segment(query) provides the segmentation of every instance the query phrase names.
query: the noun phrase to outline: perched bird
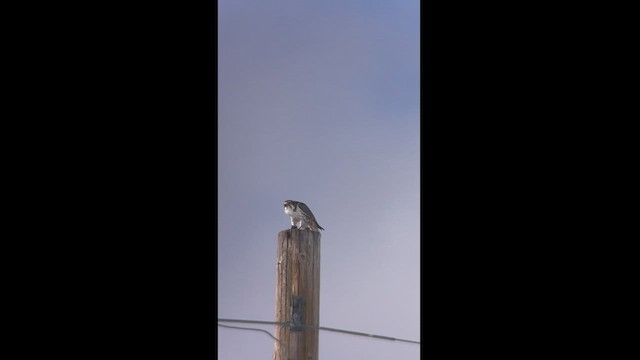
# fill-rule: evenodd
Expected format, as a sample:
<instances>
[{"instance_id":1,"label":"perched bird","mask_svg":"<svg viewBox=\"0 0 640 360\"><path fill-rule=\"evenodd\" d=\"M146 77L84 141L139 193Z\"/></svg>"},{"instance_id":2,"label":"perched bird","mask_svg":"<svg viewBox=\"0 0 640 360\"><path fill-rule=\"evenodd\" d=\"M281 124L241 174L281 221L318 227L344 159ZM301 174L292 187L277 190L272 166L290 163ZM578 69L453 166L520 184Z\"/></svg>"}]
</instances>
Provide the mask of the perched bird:
<instances>
[{"instance_id":1,"label":"perched bird","mask_svg":"<svg viewBox=\"0 0 640 360\"><path fill-rule=\"evenodd\" d=\"M307 228L311 229L313 231L319 231L318 229L325 230L317 222L313 214L307 205L301 202L290 200L286 200L284 203L284 212L290 216L292 228L296 227L296 228L301 230Z\"/></svg>"}]
</instances>

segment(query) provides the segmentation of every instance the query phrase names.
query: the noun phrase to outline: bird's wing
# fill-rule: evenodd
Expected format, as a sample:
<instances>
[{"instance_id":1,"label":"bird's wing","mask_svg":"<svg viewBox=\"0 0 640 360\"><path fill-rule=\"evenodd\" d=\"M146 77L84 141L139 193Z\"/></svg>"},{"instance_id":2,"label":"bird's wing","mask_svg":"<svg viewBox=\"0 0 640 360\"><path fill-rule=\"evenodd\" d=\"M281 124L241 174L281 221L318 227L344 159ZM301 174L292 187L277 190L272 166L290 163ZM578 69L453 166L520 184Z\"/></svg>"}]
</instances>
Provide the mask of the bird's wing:
<instances>
[{"instance_id":1,"label":"bird's wing","mask_svg":"<svg viewBox=\"0 0 640 360\"><path fill-rule=\"evenodd\" d=\"M300 210L301 211L310 218L316 221L316 220L313 214L306 204L302 203L298 203L300 204L298 205Z\"/></svg>"}]
</instances>

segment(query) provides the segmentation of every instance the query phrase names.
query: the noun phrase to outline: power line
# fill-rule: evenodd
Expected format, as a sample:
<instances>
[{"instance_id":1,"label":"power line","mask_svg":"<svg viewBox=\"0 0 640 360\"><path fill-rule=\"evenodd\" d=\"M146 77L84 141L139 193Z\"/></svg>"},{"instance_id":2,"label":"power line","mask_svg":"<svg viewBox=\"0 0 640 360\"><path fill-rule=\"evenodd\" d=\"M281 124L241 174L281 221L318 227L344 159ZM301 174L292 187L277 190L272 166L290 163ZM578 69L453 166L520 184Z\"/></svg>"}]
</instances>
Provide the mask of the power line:
<instances>
[{"instance_id":1,"label":"power line","mask_svg":"<svg viewBox=\"0 0 640 360\"><path fill-rule=\"evenodd\" d=\"M252 328L240 327L225 325L221 324L217 324L217 325L222 327L229 328L245 330L251 330L263 332L267 334L272 338L280 343L281 343L279 339L278 339L273 335L269 332L265 330L257 328Z\"/></svg>"},{"instance_id":2,"label":"power line","mask_svg":"<svg viewBox=\"0 0 640 360\"><path fill-rule=\"evenodd\" d=\"M317 327L321 330L324 330L343 333L361 336L364 336L376 338L387 340L405 342L419 344L421 343L417 341L395 338L386 336L371 334L364 333L352 331L325 327ZM302 325L305 326L311 326L309 325Z\"/></svg>"},{"instance_id":3,"label":"power line","mask_svg":"<svg viewBox=\"0 0 640 360\"><path fill-rule=\"evenodd\" d=\"M273 325L282 325L286 326L291 324L288 322L276 322L268 321L250 320L230 319L218 319L219 322L225 322L246 323L262 324Z\"/></svg>"},{"instance_id":4,"label":"power line","mask_svg":"<svg viewBox=\"0 0 640 360\"><path fill-rule=\"evenodd\" d=\"M386 340L406 342L411 343L420 344L420 342L411 340L402 339L379 335L365 333L333 328L319 326L309 325L302 325L303 327L316 328L316 329L344 333L359 336L363 336L381 339ZM274 325L279 325L289 327L293 326L292 322L278 322L266 321L252 320L230 319L218 319L219 322L251 323L259 324ZM224 326L226 325L217 324L220 326ZM266 331L261 329L257 329L259 330Z\"/></svg>"},{"instance_id":5,"label":"power line","mask_svg":"<svg viewBox=\"0 0 640 360\"><path fill-rule=\"evenodd\" d=\"M217 325L222 327L229 328L244 330L247 330L258 331L266 333L272 338L277 341L282 346L282 342L269 332L265 330L257 328L238 327L220 324L218 323ZM288 359L289 351L288 347L285 347L285 358ZM246 323L247 321L238 320L237 322L244 322ZM256 322L259 323L265 323L263 322ZM225 319L220 319L223 320Z\"/></svg>"}]
</instances>

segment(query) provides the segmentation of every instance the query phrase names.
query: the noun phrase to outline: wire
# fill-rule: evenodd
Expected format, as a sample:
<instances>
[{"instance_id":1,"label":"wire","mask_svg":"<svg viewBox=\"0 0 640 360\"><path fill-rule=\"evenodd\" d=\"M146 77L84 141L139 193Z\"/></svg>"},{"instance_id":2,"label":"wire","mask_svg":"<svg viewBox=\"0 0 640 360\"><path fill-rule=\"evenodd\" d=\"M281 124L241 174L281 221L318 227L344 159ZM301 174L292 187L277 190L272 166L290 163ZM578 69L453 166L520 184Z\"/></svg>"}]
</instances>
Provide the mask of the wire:
<instances>
[{"instance_id":1,"label":"wire","mask_svg":"<svg viewBox=\"0 0 640 360\"><path fill-rule=\"evenodd\" d=\"M420 344L421 343L417 341L401 339L390 337L380 335L370 334L352 331L332 328L324 327L317 327L321 330L324 330L343 333L354 335L371 337L376 338L387 340L395 341L399 341L411 343ZM305 326L311 326L309 325L302 325Z\"/></svg>"},{"instance_id":2,"label":"wire","mask_svg":"<svg viewBox=\"0 0 640 360\"><path fill-rule=\"evenodd\" d=\"M291 324L288 322L276 322L268 321L250 320L230 319L218 319L219 322L226 322L247 323L261 324L274 325L286 325L284 326Z\"/></svg>"},{"instance_id":3,"label":"wire","mask_svg":"<svg viewBox=\"0 0 640 360\"><path fill-rule=\"evenodd\" d=\"M302 325L302 326L316 329L336 332L349 334L353 335L370 337L377 338L385 340L398 341L411 343L420 344L420 342L411 340L402 339L379 335L365 333L333 328L317 326L313 325ZM289 322L275 322L267 321L251 320L229 319L218 319L219 322L251 323L286 326L287 327L291 327L293 323ZM260 330L267 332L261 329L257 329ZM223 326L225 325L217 324Z\"/></svg>"},{"instance_id":4,"label":"wire","mask_svg":"<svg viewBox=\"0 0 640 360\"><path fill-rule=\"evenodd\" d=\"M229 328L244 330L250 330L263 332L267 334L272 338L278 342L282 347L282 342L269 332L265 330L257 328L238 327L220 324L218 323L217 325L222 327ZM284 347L285 355L285 359L288 359L289 355L289 351L288 347ZM246 323L252 321L248 321L238 320L233 322L242 322ZM255 323L264 323L266 322L255 321L257 322L252 322ZM225 320L223 319L218 319L221 320Z\"/></svg>"},{"instance_id":5,"label":"wire","mask_svg":"<svg viewBox=\"0 0 640 360\"><path fill-rule=\"evenodd\" d=\"M257 328L252 328L240 327L225 325L221 324L217 324L217 325L222 327L229 328L245 330L252 330L259 331L263 332L267 334L272 338L280 343L282 342L269 332L265 330Z\"/></svg>"}]
</instances>

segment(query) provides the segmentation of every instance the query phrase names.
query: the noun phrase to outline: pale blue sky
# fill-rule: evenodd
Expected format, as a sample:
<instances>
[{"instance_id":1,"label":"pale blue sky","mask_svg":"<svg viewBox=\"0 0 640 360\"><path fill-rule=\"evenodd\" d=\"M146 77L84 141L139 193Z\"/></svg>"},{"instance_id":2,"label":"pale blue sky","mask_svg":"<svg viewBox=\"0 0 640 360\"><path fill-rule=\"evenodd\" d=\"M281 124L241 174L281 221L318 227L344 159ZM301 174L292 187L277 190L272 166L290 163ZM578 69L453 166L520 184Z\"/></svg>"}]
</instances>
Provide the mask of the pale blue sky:
<instances>
[{"instance_id":1,"label":"pale blue sky","mask_svg":"<svg viewBox=\"0 0 640 360\"><path fill-rule=\"evenodd\" d=\"M277 232L289 228L289 218L283 213L282 204L285 199L304 201L312 210L325 230L322 235L320 325L414 340L420 340L419 239L419 0L356 1L264 0L220 0L218 11L218 114L219 174L218 317L274 321L275 313L275 264ZM415 345L320 331L320 358L326 359L418 359L420 347ZM263 333L218 328L218 356L222 360L271 359L274 341ZM250 325L273 332L273 326Z\"/></svg>"}]
</instances>

